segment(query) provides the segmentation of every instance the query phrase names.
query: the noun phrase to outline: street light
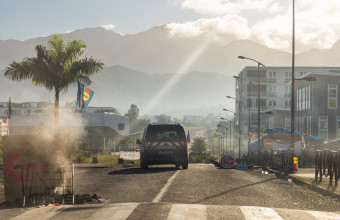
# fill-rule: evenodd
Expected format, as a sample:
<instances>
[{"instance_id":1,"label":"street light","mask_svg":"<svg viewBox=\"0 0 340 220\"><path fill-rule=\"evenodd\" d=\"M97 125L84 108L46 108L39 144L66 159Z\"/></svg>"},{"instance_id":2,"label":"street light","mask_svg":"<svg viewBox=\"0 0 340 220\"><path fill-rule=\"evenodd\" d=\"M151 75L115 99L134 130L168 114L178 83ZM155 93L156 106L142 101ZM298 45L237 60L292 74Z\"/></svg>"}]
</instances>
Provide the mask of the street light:
<instances>
[{"instance_id":1,"label":"street light","mask_svg":"<svg viewBox=\"0 0 340 220\"><path fill-rule=\"evenodd\" d=\"M264 67L266 66L264 65L258 61L253 59L242 56L238 56L239 59L246 59L256 62L258 66L258 154L260 151L260 70L259 72L260 65Z\"/></svg>"},{"instance_id":2,"label":"street light","mask_svg":"<svg viewBox=\"0 0 340 220\"><path fill-rule=\"evenodd\" d=\"M238 125L239 141L239 161L241 158L241 148L240 150L241 146L240 148L241 142L241 131L240 126L241 128L240 117L241 113L240 110L240 106L238 109ZM233 99L239 102L239 107L240 105L240 104L244 104L243 102L236 98L229 96L227 96L225 97Z\"/></svg>"},{"instance_id":3,"label":"street light","mask_svg":"<svg viewBox=\"0 0 340 220\"><path fill-rule=\"evenodd\" d=\"M226 134L225 132L226 136L226 142L225 140L226 144L226 152L227 150L227 131L230 130L226 127L218 124L217 126L220 127L222 127L226 129ZM230 137L231 139L231 136Z\"/></svg>"},{"instance_id":4,"label":"street light","mask_svg":"<svg viewBox=\"0 0 340 220\"><path fill-rule=\"evenodd\" d=\"M255 85L252 82L247 79L241 78L243 77L233 76L233 78L242 80L248 82L248 136L249 136L250 132L250 85ZM248 138L248 155L249 153L250 145L250 141L249 137Z\"/></svg>"},{"instance_id":5,"label":"street light","mask_svg":"<svg viewBox=\"0 0 340 220\"><path fill-rule=\"evenodd\" d=\"M224 154L223 150L224 152L224 145L223 138L224 140L224 135L225 135L227 134L223 132L218 130L218 129L215 131L222 133L222 154Z\"/></svg>"},{"instance_id":6,"label":"street light","mask_svg":"<svg viewBox=\"0 0 340 220\"><path fill-rule=\"evenodd\" d=\"M231 125L233 122L227 119L221 117L220 119L223 120L229 121L230 123L230 130L229 128L230 136L230 148L232 149L231 139L232 135L231 137L231 132L232 128L231 130ZM229 111L231 110L224 109L222 110Z\"/></svg>"},{"instance_id":7,"label":"street light","mask_svg":"<svg viewBox=\"0 0 340 220\"><path fill-rule=\"evenodd\" d=\"M219 139L219 146L220 144L219 149L219 154L218 159L219 157L219 162L222 162L220 161L221 159L221 141L222 137L219 135L215 133L214 134L213 138L214 137Z\"/></svg>"}]
</instances>

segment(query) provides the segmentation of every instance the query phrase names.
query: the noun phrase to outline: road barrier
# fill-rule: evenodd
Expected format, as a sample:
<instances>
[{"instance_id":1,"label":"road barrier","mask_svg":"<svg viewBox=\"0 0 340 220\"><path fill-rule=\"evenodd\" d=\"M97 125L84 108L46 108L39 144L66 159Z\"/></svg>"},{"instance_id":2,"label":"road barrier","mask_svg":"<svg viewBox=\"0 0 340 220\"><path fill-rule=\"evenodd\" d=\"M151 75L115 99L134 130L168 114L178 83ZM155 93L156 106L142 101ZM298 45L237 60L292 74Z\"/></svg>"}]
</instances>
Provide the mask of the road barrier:
<instances>
[{"instance_id":1,"label":"road barrier","mask_svg":"<svg viewBox=\"0 0 340 220\"><path fill-rule=\"evenodd\" d=\"M73 204L73 175L74 171L71 162L70 140L68 134L57 134L46 135L10 135L3 138L4 180L5 200L9 202L24 206L30 203L42 202L43 203L51 203L57 199L60 203L65 201L65 199L70 200Z\"/></svg>"},{"instance_id":2,"label":"road barrier","mask_svg":"<svg viewBox=\"0 0 340 220\"><path fill-rule=\"evenodd\" d=\"M297 162L297 158L293 155L291 151L284 151L282 152L277 152L273 154L272 161L272 167L273 169L286 172L286 173L294 171L297 171L297 164L294 167L294 157L296 161Z\"/></svg>"},{"instance_id":3,"label":"road barrier","mask_svg":"<svg viewBox=\"0 0 340 220\"><path fill-rule=\"evenodd\" d=\"M325 150L320 150L316 151L315 160L315 182L321 182L324 175L326 177L330 176L329 177L329 185L331 186L333 183L333 178L336 186L340 177L340 150L336 151L329 150L327 149L323 149Z\"/></svg>"}]
</instances>

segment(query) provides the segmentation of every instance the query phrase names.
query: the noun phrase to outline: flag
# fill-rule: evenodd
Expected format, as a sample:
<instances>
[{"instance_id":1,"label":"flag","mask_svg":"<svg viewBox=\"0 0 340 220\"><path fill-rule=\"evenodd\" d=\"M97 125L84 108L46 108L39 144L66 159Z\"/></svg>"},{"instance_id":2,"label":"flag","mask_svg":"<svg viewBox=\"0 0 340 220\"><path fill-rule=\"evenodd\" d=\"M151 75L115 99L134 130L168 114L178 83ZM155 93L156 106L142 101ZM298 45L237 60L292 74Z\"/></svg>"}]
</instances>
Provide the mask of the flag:
<instances>
[{"instance_id":1,"label":"flag","mask_svg":"<svg viewBox=\"0 0 340 220\"><path fill-rule=\"evenodd\" d=\"M253 136L252 132L249 131L249 135L248 137L250 140Z\"/></svg>"},{"instance_id":2,"label":"flag","mask_svg":"<svg viewBox=\"0 0 340 220\"><path fill-rule=\"evenodd\" d=\"M82 106L83 92L84 85L78 81L77 80L78 84L77 97L77 104L75 104L79 107L80 107Z\"/></svg>"},{"instance_id":3,"label":"flag","mask_svg":"<svg viewBox=\"0 0 340 220\"><path fill-rule=\"evenodd\" d=\"M189 142L191 142L190 137L190 133L188 129L187 140L187 142L191 143Z\"/></svg>"},{"instance_id":4,"label":"flag","mask_svg":"<svg viewBox=\"0 0 340 220\"><path fill-rule=\"evenodd\" d=\"M94 91L91 90L85 86L83 86L83 91L82 104L81 108L84 109L86 107L87 107L91 100L94 94Z\"/></svg>"},{"instance_id":5,"label":"flag","mask_svg":"<svg viewBox=\"0 0 340 220\"><path fill-rule=\"evenodd\" d=\"M12 114L12 110L11 101L11 97L9 98L8 109L8 119L10 119Z\"/></svg>"},{"instance_id":6,"label":"flag","mask_svg":"<svg viewBox=\"0 0 340 220\"><path fill-rule=\"evenodd\" d=\"M91 100L94 94L94 91L93 91L85 86L85 85L78 81L77 99L77 104L75 104L83 110L86 106L87 107Z\"/></svg>"}]
</instances>

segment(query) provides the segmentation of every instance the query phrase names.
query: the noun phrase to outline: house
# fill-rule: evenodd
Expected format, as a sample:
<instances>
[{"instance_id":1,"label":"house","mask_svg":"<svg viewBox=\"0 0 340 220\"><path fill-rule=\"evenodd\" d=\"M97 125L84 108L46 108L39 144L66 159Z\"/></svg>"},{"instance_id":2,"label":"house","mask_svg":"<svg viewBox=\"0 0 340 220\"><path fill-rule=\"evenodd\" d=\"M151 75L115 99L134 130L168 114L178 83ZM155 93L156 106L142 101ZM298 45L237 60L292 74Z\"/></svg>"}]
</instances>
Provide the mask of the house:
<instances>
[{"instance_id":1,"label":"house","mask_svg":"<svg viewBox=\"0 0 340 220\"><path fill-rule=\"evenodd\" d=\"M110 107L88 107L83 111L76 107L60 107L59 130L72 134L86 137L86 149L95 151L99 149L104 148L110 143L113 143L121 137L129 135L129 118L124 116L119 115L117 109ZM30 102L26 103L12 103L12 116L9 125L9 135L18 135L39 133L43 129L54 129L54 104L49 102ZM7 117L8 105L7 101L0 103L0 117Z\"/></svg>"}]
</instances>

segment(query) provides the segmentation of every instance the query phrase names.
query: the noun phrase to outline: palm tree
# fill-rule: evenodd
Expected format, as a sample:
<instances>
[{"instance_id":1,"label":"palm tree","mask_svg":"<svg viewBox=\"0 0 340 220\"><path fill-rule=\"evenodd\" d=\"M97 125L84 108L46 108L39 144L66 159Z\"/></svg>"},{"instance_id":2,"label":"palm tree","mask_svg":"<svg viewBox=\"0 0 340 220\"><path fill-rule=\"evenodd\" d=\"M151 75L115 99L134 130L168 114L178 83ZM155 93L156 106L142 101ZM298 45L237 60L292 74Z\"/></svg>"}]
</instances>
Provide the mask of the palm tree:
<instances>
[{"instance_id":1,"label":"palm tree","mask_svg":"<svg viewBox=\"0 0 340 220\"><path fill-rule=\"evenodd\" d=\"M122 137L118 142L118 145L124 149L125 150L127 150L130 144L133 143L130 137L128 136L124 136L126 137Z\"/></svg>"},{"instance_id":2,"label":"palm tree","mask_svg":"<svg viewBox=\"0 0 340 220\"><path fill-rule=\"evenodd\" d=\"M203 154L201 153L206 152L207 144L204 138L202 137L195 137L193 141L193 143L191 149L193 152L197 152L199 154Z\"/></svg>"},{"instance_id":3,"label":"palm tree","mask_svg":"<svg viewBox=\"0 0 340 220\"><path fill-rule=\"evenodd\" d=\"M74 40L66 44L63 38L57 35L53 35L53 37L48 41L49 49L41 45L37 45L35 49L38 57L28 58L24 58L22 62L12 62L5 70L4 76L12 80L20 81L26 79L32 79L33 84L43 86L50 91L54 89L55 93L55 126L58 126L59 122L59 95L61 91L67 92L69 88L72 84L76 84L78 80L86 85L90 85L92 82L89 77L91 75L97 72L103 68L104 64L92 58L88 58L80 59L86 47L86 44L80 40Z\"/></svg>"}]
</instances>

